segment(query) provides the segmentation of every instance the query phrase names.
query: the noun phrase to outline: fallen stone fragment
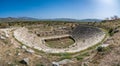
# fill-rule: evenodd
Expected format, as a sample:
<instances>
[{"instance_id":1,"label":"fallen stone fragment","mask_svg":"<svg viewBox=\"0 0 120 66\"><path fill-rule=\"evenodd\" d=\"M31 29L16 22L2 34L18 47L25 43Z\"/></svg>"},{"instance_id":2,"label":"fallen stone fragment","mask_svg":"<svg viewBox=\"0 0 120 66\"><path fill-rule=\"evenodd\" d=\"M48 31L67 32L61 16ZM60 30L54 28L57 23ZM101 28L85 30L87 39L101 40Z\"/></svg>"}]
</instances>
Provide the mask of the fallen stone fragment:
<instances>
[{"instance_id":1,"label":"fallen stone fragment","mask_svg":"<svg viewBox=\"0 0 120 66\"><path fill-rule=\"evenodd\" d=\"M4 39L3 40L7 38L4 38L6 37L0 36L0 39Z\"/></svg>"},{"instance_id":2,"label":"fallen stone fragment","mask_svg":"<svg viewBox=\"0 0 120 66\"><path fill-rule=\"evenodd\" d=\"M26 65L29 65L29 58L24 58L24 59L19 62Z\"/></svg>"},{"instance_id":3,"label":"fallen stone fragment","mask_svg":"<svg viewBox=\"0 0 120 66\"><path fill-rule=\"evenodd\" d=\"M102 44L101 47L108 47L110 45L108 44Z\"/></svg>"},{"instance_id":4,"label":"fallen stone fragment","mask_svg":"<svg viewBox=\"0 0 120 66\"><path fill-rule=\"evenodd\" d=\"M35 52L31 49L27 49L26 52L31 53L31 54Z\"/></svg>"},{"instance_id":5,"label":"fallen stone fragment","mask_svg":"<svg viewBox=\"0 0 120 66\"><path fill-rule=\"evenodd\" d=\"M16 54L19 56L22 54L20 53Z\"/></svg>"},{"instance_id":6,"label":"fallen stone fragment","mask_svg":"<svg viewBox=\"0 0 120 66\"><path fill-rule=\"evenodd\" d=\"M69 63L74 63L74 61L68 59L64 59L64 60L57 62L52 62L53 66L58 66L63 65Z\"/></svg>"},{"instance_id":7,"label":"fallen stone fragment","mask_svg":"<svg viewBox=\"0 0 120 66\"><path fill-rule=\"evenodd\" d=\"M23 45L22 48L23 49L27 49L27 47Z\"/></svg>"}]
</instances>

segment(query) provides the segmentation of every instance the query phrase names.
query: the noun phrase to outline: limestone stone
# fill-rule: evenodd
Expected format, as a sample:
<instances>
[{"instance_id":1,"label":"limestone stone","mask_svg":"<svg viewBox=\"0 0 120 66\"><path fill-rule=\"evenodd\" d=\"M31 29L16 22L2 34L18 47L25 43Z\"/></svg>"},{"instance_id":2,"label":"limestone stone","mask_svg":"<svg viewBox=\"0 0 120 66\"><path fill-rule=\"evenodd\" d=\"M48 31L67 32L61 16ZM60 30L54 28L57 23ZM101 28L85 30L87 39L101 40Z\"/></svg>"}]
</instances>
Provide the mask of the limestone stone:
<instances>
[{"instance_id":1,"label":"limestone stone","mask_svg":"<svg viewBox=\"0 0 120 66\"><path fill-rule=\"evenodd\" d=\"M24 59L19 62L23 64L29 65L29 58L24 58Z\"/></svg>"},{"instance_id":2,"label":"limestone stone","mask_svg":"<svg viewBox=\"0 0 120 66\"><path fill-rule=\"evenodd\" d=\"M57 62L52 62L53 66L60 66L68 63L72 63L75 62L69 59L64 59L64 60Z\"/></svg>"},{"instance_id":3,"label":"limestone stone","mask_svg":"<svg viewBox=\"0 0 120 66\"><path fill-rule=\"evenodd\" d=\"M28 49L25 51L32 54L33 52L34 54L34 50L30 49Z\"/></svg>"},{"instance_id":4,"label":"limestone stone","mask_svg":"<svg viewBox=\"0 0 120 66\"><path fill-rule=\"evenodd\" d=\"M103 44L99 46L103 47L108 47L110 45L108 44Z\"/></svg>"},{"instance_id":5,"label":"limestone stone","mask_svg":"<svg viewBox=\"0 0 120 66\"><path fill-rule=\"evenodd\" d=\"M23 45L21 48L23 49L27 49L27 47Z\"/></svg>"},{"instance_id":6,"label":"limestone stone","mask_svg":"<svg viewBox=\"0 0 120 66\"><path fill-rule=\"evenodd\" d=\"M7 39L3 36L0 36L0 39L4 39L2 40Z\"/></svg>"}]
</instances>

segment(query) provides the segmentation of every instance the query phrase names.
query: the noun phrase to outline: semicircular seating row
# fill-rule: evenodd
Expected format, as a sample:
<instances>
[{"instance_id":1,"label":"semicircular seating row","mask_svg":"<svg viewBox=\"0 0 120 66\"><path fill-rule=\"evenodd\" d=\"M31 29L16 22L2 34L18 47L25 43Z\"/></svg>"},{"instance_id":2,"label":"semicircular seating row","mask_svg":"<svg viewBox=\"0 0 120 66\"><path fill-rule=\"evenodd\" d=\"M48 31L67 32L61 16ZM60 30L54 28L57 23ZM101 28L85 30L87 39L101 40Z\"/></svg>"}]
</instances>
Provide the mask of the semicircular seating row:
<instances>
[{"instance_id":1,"label":"semicircular seating row","mask_svg":"<svg viewBox=\"0 0 120 66\"><path fill-rule=\"evenodd\" d=\"M45 37L44 39L41 37L39 37L32 33L29 33L27 28L20 28L15 30L14 32L14 36L17 40L26 45L32 48L33 48L44 51L44 52L51 53L64 53L66 52L71 53L78 52L82 50L86 49L96 44L101 41L103 41L101 40L105 37L105 33L101 30L99 28L88 26L77 26L70 35L75 41L76 42L72 45L66 48L60 49L56 48L52 48L45 45L45 40L44 42ZM62 37L60 36L52 36L55 37ZM49 36L48 38L50 38Z\"/></svg>"}]
</instances>

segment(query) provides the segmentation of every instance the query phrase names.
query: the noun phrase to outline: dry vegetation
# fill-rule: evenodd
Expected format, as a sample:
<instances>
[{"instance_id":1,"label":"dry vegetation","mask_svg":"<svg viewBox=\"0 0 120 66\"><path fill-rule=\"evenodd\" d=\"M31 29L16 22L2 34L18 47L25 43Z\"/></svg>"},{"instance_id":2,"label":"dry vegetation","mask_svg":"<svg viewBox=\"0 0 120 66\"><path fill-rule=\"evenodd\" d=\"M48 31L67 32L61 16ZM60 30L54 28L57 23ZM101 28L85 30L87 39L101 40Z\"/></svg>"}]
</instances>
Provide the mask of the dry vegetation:
<instances>
[{"instance_id":1,"label":"dry vegetation","mask_svg":"<svg viewBox=\"0 0 120 66\"><path fill-rule=\"evenodd\" d=\"M107 30L110 36L109 36L107 40L102 43L105 44L109 44L111 45L106 48L101 48L105 50L99 52L96 48L98 45L89 49L90 50L84 50L84 51L73 54L64 53L58 54L48 54L38 50L27 47L23 47L23 44L19 43L12 35L12 33L10 33L10 37L5 37L5 39L0 38L0 66L27 66L27 65L23 63L19 62L25 58L29 58L29 64L28 66L52 66L52 62L55 61L59 61L65 59L70 59L76 62L72 63L65 64L65 66L120 66L120 33L120 20L114 20L110 21L105 21L98 23L94 22L84 23L75 22L77 23L67 22L69 23L63 22L51 22L47 21L43 22L12 22L0 23L0 25L1 29L5 28L16 27L20 27L22 26L30 28L28 29L32 29L33 28L29 27L28 26L42 25L40 24L44 25L53 26L57 25L66 26L71 29L75 27L77 25L90 25L100 27ZM0 36L5 36L5 33L1 34L2 32L1 30L0 32ZM28 49L30 49L34 51L35 52L29 52ZM58 41L58 44L62 44ZM55 47L59 45L54 45ZM61 40L59 41L63 41L65 40ZM70 42L66 42L64 43L68 43ZM45 28L48 29L50 28ZM70 43L72 43L71 41ZM53 46L52 44L51 46ZM61 48L61 45L60 46Z\"/></svg>"}]
</instances>

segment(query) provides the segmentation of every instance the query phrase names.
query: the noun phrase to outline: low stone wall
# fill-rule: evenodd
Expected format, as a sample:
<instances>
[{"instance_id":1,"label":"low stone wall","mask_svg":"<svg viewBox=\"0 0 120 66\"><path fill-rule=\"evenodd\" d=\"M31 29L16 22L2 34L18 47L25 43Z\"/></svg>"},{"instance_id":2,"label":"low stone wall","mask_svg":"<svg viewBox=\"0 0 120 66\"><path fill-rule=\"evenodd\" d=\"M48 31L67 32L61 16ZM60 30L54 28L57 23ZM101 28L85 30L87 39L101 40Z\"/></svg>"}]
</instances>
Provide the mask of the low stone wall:
<instances>
[{"instance_id":1,"label":"low stone wall","mask_svg":"<svg viewBox=\"0 0 120 66\"><path fill-rule=\"evenodd\" d=\"M20 29L16 29L14 32L14 36L17 40L26 45L32 48L33 48L44 51L44 52L51 53L65 53L66 52L71 53L78 52L82 50L87 49L87 48L92 46L96 44L102 40L105 36L105 33L101 31L99 32L97 32L97 34L91 37L85 39L85 41L81 41L79 38L79 41L77 41L72 45L67 48L61 49L51 48L45 45L45 40L44 42L45 39L58 38L62 37L69 36L68 34L66 35L57 36L45 37L39 37L32 33L29 33L27 28L18 28ZM100 30L99 28L98 30Z\"/></svg>"}]
</instances>

